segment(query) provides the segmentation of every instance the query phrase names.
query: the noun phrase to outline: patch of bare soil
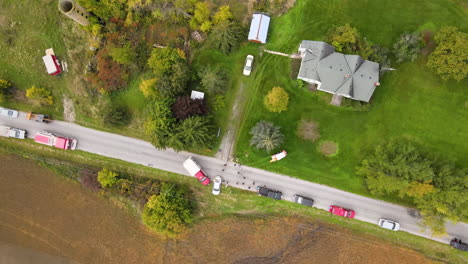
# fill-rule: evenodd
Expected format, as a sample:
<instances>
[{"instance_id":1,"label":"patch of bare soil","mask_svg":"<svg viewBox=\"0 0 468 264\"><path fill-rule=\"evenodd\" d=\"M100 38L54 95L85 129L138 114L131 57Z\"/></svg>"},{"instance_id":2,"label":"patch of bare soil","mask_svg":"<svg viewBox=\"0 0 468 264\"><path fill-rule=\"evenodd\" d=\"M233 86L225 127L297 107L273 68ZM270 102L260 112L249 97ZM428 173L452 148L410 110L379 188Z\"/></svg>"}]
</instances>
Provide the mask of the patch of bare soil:
<instances>
[{"instance_id":1,"label":"patch of bare soil","mask_svg":"<svg viewBox=\"0 0 468 264\"><path fill-rule=\"evenodd\" d=\"M332 156L336 155L338 150L338 144L332 141L323 141L319 146L319 151L324 155L329 157Z\"/></svg>"},{"instance_id":2,"label":"patch of bare soil","mask_svg":"<svg viewBox=\"0 0 468 264\"><path fill-rule=\"evenodd\" d=\"M307 140L314 142L321 137L319 132L318 125L314 120L301 119L298 124L297 131L298 136L302 139Z\"/></svg>"},{"instance_id":3,"label":"patch of bare soil","mask_svg":"<svg viewBox=\"0 0 468 264\"><path fill-rule=\"evenodd\" d=\"M64 97L63 100L64 116L64 120L70 122L74 122L75 120L75 113L73 101L71 99Z\"/></svg>"},{"instance_id":4,"label":"patch of bare soil","mask_svg":"<svg viewBox=\"0 0 468 264\"><path fill-rule=\"evenodd\" d=\"M55 175L46 169L17 156L7 156L0 154L0 164L2 169L0 189L0 241L24 249L59 257L82 263L220 263L254 264L323 263L399 263L432 263L427 258L416 252L386 244L376 238L352 234L345 230L321 222L309 223L302 220L290 218L272 218L254 220L250 217L239 217L220 220L206 220L196 225L178 239L168 239L148 232L137 217L132 216L109 201L87 190L77 183Z\"/></svg>"}]
</instances>

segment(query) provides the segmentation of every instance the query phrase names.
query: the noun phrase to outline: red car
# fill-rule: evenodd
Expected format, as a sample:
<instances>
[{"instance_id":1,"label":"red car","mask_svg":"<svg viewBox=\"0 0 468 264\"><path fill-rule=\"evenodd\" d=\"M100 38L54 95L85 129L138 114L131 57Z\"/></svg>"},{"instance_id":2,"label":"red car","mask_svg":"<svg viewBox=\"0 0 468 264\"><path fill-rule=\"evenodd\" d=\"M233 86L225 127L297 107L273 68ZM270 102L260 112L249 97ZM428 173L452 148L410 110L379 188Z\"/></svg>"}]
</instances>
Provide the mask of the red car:
<instances>
[{"instance_id":1,"label":"red car","mask_svg":"<svg viewBox=\"0 0 468 264\"><path fill-rule=\"evenodd\" d=\"M355 213L353 210L333 205L329 207L329 212L331 212L333 214L349 218L354 218L355 214Z\"/></svg>"}]
</instances>

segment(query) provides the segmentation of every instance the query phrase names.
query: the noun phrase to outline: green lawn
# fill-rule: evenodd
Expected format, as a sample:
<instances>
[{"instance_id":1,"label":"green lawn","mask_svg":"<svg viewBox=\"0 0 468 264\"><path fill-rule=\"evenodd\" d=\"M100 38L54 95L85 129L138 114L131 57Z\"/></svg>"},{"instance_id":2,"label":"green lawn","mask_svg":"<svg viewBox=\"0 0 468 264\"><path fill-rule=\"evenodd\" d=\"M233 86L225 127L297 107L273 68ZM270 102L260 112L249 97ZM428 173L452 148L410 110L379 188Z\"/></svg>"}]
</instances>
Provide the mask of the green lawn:
<instances>
[{"instance_id":1,"label":"green lawn","mask_svg":"<svg viewBox=\"0 0 468 264\"><path fill-rule=\"evenodd\" d=\"M290 78L290 59L269 54L265 54L257 60L252 82L248 88L247 114L244 118L236 149L236 153L244 164L261 168L328 185L363 195L368 195L361 178L355 174L355 169L366 155L372 152L377 145L389 140L407 139L421 146L421 150L433 153L438 159L455 161L461 166L468 163L468 133L467 90L468 82L443 81L424 66L424 57L417 62L394 66L397 70L386 74L374 94L369 111L354 111L329 105L330 95L323 92L312 92L295 87L295 81ZM432 23L439 27L443 25L456 25L465 30L468 25L465 11L451 0L413 1L396 0L392 1L329 1L325 0L309 1L299 0L294 8L284 16L272 19L267 47L269 49L291 53L296 51L302 39L321 40L330 27L349 23L360 31L363 37L374 43L390 47L399 35L405 31L413 31L423 24ZM288 150L288 157L277 163L268 163L265 159L269 155L265 152L253 150L248 144L250 137L248 133L253 125L261 119L271 121L282 128L286 141L280 149ZM262 99L273 86L282 86L290 95L289 111L278 114L270 113L263 107ZM302 118L310 118L318 122L321 138L313 143L301 140L296 135L297 123ZM329 140L337 142L339 146L339 154L331 158L326 158L316 150L321 140ZM391 197L386 200L401 202Z\"/></svg>"},{"instance_id":2,"label":"green lawn","mask_svg":"<svg viewBox=\"0 0 468 264\"><path fill-rule=\"evenodd\" d=\"M23 1L9 0L1 0L0 5L0 78L10 80L20 92L34 85L46 88L53 92L55 99L54 105L47 107L43 107L32 105L24 98L18 97L16 101L12 100L4 105L12 108L24 110L31 110L51 114L56 118L63 117L62 95L71 95L68 89L73 77L72 71L78 71L82 74L82 69L77 69L78 62L70 59L67 54L66 40L76 43L79 37L72 28L72 21L59 13L56 1L43 1L27 0ZM71 73L56 76L49 76L43 63L42 58L47 48L53 48L59 60L67 60Z\"/></svg>"}]
</instances>

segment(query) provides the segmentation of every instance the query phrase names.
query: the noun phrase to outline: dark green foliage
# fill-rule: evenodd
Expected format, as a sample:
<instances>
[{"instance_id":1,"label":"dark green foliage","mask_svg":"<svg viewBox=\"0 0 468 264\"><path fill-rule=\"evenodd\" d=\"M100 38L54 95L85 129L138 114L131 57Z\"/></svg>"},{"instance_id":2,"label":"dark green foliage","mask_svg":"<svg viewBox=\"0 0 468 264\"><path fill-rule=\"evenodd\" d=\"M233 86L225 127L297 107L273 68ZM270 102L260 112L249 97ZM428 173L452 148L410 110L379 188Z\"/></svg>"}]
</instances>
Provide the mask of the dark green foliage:
<instances>
[{"instance_id":1,"label":"dark green foliage","mask_svg":"<svg viewBox=\"0 0 468 264\"><path fill-rule=\"evenodd\" d=\"M165 98L161 98L163 99L154 100L149 103L148 119L145 123L145 133L149 138L151 142L156 148L163 149L167 147L167 141L169 136L173 134L173 126L176 121L172 114L171 107L173 103L173 99Z\"/></svg>"},{"instance_id":2,"label":"dark green foliage","mask_svg":"<svg viewBox=\"0 0 468 264\"><path fill-rule=\"evenodd\" d=\"M182 93L185 90L187 83L190 79L190 70L187 64L183 51L171 48L154 48L148 61L149 66L157 76L158 80L156 85L159 91L162 96L175 96Z\"/></svg>"},{"instance_id":3,"label":"dark green foliage","mask_svg":"<svg viewBox=\"0 0 468 264\"><path fill-rule=\"evenodd\" d=\"M380 45L372 45L373 53L370 55L369 60L379 63L380 69L390 67L391 63L391 60L389 56L390 52L390 50L388 48L380 46Z\"/></svg>"},{"instance_id":4,"label":"dark green foliage","mask_svg":"<svg viewBox=\"0 0 468 264\"><path fill-rule=\"evenodd\" d=\"M148 202L152 195L158 195L160 191L161 182L151 179L143 181L137 181L126 179L121 179L114 185L113 190L117 191L120 194L133 200L138 202L139 204L143 205Z\"/></svg>"},{"instance_id":5,"label":"dark green foliage","mask_svg":"<svg viewBox=\"0 0 468 264\"><path fill-rule=\"evenodd\" d=\"M239 46L241 39L244 35L244 31L240 25L236 22L232 21L223 21L218 24L214 26L210 35L210 41L213 48L218 49L224 53L227 54L233 51Z\"/></svg>"},{"instance_id":6,"label":"dark green foliage","mask_svg":"<svg viewBox=\"0 0 468 264\"><path fill-rule=\"evenodd\" d=\"M98 113L101 123L105 125L117 126L121 126L125 125L129 123L131 117L129 112L127 108L123 106L113 104L110 99L104 99L100 104Z\"/></svg>"},{"instance_id":7,"label":"dark green foliage","mask_svg":"<svg viewBox=\"0 0 468 264\"><path fill-rule=\"evenodd\" d=\"M398 40L393 46L393 52L397 60L397 64L405 61L414 61L419 55L421 53L421 49L424 43L421 34L417 32L412 33L403 33Z\"/></svg>"},{"instance_id":8,"label":"dark green foliage","mask_svg":"<svg viewBox=\"0 0 468 264\"><path fill-rule=\"evenodd\" d=\"M269 152L280 146L283 142L284 135L280 131L280 127L273 124L273 123L262 120L257 123L251 130L249 134L253 136L250 140L250 145L255 147L255 148L264 150Z\"/></svg>"},{"instance_id":9,"label":"dark green foliage","mask_svg":"<svg viewBox=\"0 0 468 264\"><path fill-rule=\"evenodd\" d=\"M88 11L92 13L100 18L107 20L113 17L116 18L125 18L126 14L127 6L126 1L116 1L86 0L80 0L79 3L81 5Z\"/></svg>"},{"instance_id":10,"label":"dark green foliage","mask_svg":"<svg viewBox=\"0 0 468 264\"><path fill-rule=\"evenodd\" d=\"M415 147L404 142L393 142L383 146L378 146L374 154L366 159L358 169L357 173L363 176L370 191L375 195L392 194L396 193L401 197L411 197L423 217L423 223L428 227L436 234L445 233L445 220L459 221L468 217L468 213L466 209L468 206L468 175L465 170L460 170L449 164L439 165L433 160L428 159L418 151Z\"/></svg>"},{"instance_id":11,"label":"dark green foliage","mask_svg":"<svg viewBox=\"0 0 468 264\"><path fill-rule=\"evenodd\" d=\"M207 113L207 109L204 103L204 99L198 99L192 100L190 96L181 96L176 99L176 100L173 106L172 107L172 111L174 115L175 118L181 120L185 119L191 116L200 115L204 115Z\"/></svg>"},{"instance_id":12,"label":"dark green foliage","mask_svg":"<svg viewBox=\"0 0 468 264\"><path fill-rule=\"evenodd\" d=\"M203 89L203 90L211 95L215 95L216 94L225 92L227 89L227 78L226 74L222 69L213 67L211 66L206 66L200 71L199 75Z\"/></svg>"},{"instance_id":13,"label":"dark green foliage","mask_svg":"<svg viewBox=\"0 0 468 264\"><path fill-rule=\"evenodd\" d=\"M455 27L443 27L435 34L435 41L437 46L433 53L429 57L427 65L445 80L454 79L458 81L462 80L468 75L468 34L460 31Z\"/></svg>"},{"instance_id":14,"label":"dark green foliage","mask_svg":"<svg viewBox=\"0 0 468 264\"><path fill-rule=\"evenodd\" d=\"M5 102L8 98L11 92L12 83L6 80L0 79L0 103L1 103Z\"/></svg>"},{"instance_id":15,"label":"dark green foliage","mask_svg":"<svg viewBox=\"0 0 468 264\"><path fill-rule=\"evenodd\" d=\"M193 209L189 200L187 189L179 187L173 184L163 183L159 194L151 196L144 208L142 216L144 224L153 231L172 234L176 234L182 232L186 227L186 226L192 222L192 213Z\"/></svg>"},{"instance_id":16,"label":"dark green foliage","mask_svg":"<svg viewBox=\"0 0 468 264\"><path fill-rule=\"evenodd\" d=\"M206 148L210 147L215 135L214 129L210 122L209 118L198 116L193 116L184 120L177 126L175 130L178 135L178 139L181 140L182 144L175 145L171 145L174 149L179 150L177 147L182 146L186 149L197 149Z\"/></svg>"}]
</instances>

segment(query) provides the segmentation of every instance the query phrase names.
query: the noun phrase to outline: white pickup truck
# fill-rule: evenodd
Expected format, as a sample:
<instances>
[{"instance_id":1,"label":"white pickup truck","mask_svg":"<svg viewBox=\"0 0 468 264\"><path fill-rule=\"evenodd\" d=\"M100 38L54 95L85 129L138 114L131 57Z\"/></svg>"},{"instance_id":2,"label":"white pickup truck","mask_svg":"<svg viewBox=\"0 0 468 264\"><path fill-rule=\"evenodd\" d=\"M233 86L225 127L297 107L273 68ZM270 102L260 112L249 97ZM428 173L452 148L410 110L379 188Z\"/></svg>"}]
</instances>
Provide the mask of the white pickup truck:
<instances>
[{"instance_id":1,"label":"white pickup truck","mask_svg":"<svg viewBox=\"0 0 468 264\"><path fill-rule=\"evenodd\" d=\"M0 136L7 137L17 138L20 139L25 139L26 135L26 131L21 129L8 127L6 126L0 126Z\"/></svg>"}]
</instances>

